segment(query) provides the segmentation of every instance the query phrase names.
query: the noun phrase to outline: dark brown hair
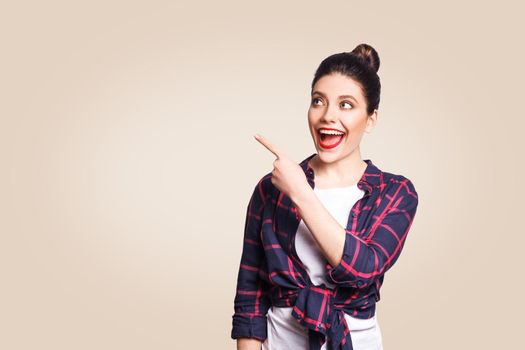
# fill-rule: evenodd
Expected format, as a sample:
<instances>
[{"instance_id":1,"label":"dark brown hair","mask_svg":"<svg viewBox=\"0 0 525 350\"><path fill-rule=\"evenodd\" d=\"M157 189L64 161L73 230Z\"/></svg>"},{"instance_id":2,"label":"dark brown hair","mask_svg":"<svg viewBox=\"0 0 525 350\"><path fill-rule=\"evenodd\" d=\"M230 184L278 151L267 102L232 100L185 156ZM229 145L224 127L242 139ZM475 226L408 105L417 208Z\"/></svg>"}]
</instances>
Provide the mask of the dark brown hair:
<instances>
[{"instance_id":1,"label":"dark brown hair","mask_svg":"<svg viewBox=\"0 0 525 350\"><path fill-rule=\"evenodd\" d=\"M345 52L334 54L324 59L316 70L311 86L312 91L315 84L321 77L335 73L339 73L353 79L360 85L367 103L367 111L368 115L372 114L374 110L378 108L380 100L380 94L381 86L379 77L377 73L380 63L378 54L374 48L367 44L363 43L358 45L350 52Z\"/></svg>"}]
</instances>

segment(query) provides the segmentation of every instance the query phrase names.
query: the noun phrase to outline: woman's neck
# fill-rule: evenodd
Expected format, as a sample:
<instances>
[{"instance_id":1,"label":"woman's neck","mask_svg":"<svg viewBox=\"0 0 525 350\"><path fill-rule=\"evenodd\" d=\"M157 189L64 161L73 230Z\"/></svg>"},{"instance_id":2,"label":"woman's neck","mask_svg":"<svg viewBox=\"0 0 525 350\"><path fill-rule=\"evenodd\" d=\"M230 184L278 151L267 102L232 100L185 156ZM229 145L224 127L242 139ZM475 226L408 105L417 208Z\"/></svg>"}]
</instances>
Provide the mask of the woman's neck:
<instances>
[{"instance_id":1,"label":"woman's neck","mask_svg":"<svg viewBox=\"0 0 525 350\"><path fill-rule=\"evenodd\" d=\"M325 163L321 161L318 155L314 156L309 162L310 167L314 170L314 180L317 187L322 188L345 187L351 186L355 184L359 181L367 167L367 163L357 154L357 157L352 158L350 156L332 163Z\"/></svg>"}]
</instances>

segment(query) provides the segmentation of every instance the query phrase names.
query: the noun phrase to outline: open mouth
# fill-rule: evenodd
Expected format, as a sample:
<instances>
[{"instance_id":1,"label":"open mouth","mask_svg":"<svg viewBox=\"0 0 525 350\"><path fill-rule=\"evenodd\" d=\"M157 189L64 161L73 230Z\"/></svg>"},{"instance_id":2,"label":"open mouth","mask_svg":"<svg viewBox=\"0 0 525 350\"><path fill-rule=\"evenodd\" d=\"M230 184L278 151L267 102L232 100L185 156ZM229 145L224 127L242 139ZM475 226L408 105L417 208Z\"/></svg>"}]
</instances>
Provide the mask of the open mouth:
<instances>
[{"instance_id":1,"label":"open mouth","mask_svg":"<svg viewBox=\"0 0 525 350\"><path fill-rule=\"evenodd\" d=\"M318 131L319 140L319 144L322 148L327 149L331 149L336 147L341 143L344 138L346 134L330 134L322 133Z\"/></svg>"}]
</instances>

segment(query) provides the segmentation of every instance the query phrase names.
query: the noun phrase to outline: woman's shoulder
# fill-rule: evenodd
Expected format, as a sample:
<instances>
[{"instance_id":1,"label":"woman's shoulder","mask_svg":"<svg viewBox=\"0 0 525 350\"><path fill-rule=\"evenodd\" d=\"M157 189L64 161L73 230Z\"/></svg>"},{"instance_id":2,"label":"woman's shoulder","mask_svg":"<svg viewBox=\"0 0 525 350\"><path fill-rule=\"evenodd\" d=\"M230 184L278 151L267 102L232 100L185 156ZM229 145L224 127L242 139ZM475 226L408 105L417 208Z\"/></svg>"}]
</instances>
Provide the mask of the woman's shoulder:
<instances>
[{"instance_id":1,"label":"woman's shoulder","mask_svg":"<svg viewBox=\"0 0 525 350\"><path fill-rule=\"evenodd\" d=\"M406 175L396 172L381 170L379 170L379 180L377 186L384 192L389 193L394 191L397 192L401 187L401 189L413 194L417 197L417 193L416 188L413 181L411 176L410 178Z\"/></svg>"},{"instance_id":2,"label":"woman's shoulder","mask_svg":"<svg viewBox=\"0 0 525 350\"><path fill-rule=\"evenodd\" d=\"M253 187L252 200L254 197L263 203L265 203L275 187L271 181L272 173L273 172L269 172L260 177L254 185Z\"/></svg>"},{"instance_id":3,"label":"woman's shoulder","mask_svg":"<svg viewBox=\"0 0 525 350\"><path fill-rule=\"evenodd\" d=\"M259 178L259 179L256 186L260 188L261 191L265 194L269 194L275 187L272 182L271 180L272 176L272 172L268 172Z\"/></svg>"}]
</instances>

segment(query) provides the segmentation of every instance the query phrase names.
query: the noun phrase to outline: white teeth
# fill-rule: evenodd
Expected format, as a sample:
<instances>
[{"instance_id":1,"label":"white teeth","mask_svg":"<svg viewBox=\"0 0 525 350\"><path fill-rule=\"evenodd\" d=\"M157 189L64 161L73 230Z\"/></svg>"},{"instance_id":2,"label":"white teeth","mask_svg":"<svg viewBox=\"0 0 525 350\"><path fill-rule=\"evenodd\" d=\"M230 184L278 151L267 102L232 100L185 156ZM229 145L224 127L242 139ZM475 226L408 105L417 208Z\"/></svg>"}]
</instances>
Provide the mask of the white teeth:
<instances>
[{"instance_id":1,"label":"white teeth","mask_svg":"<svg viewBox=\"0 0 525 350\"><path fill-rule=\"evenodd\" d=\"M344 133L336 131L330 130L319 130L319 133L323 134L336 135L344 135Z\"/></svg>"}]
</instances>

